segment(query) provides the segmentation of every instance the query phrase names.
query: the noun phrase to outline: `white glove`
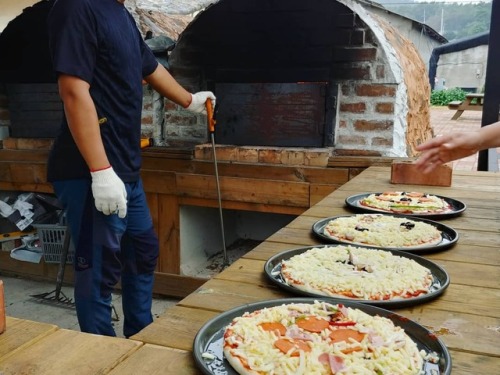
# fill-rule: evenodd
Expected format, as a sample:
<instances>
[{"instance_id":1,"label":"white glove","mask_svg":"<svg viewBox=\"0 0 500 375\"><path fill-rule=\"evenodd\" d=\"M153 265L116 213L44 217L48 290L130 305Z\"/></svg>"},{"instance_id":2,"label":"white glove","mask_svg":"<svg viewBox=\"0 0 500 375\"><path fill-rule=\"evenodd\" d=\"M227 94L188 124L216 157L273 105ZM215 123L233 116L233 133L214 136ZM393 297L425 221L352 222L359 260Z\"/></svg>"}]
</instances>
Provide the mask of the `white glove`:
<instances>
[{"instance_id":1,"label":"white glove","mask_svg":"<svg viewBox=\"0 0 500 375\"><path fill-rule=\"evenodd\" d=\"M95 172L91 172L92 182L91 187L95 202L96 209L106 215L114 214L117 213L120 218L125 218L127 211L127 195L124 183L116 174L111 166L107 168Z\"/></svg>"},{"instance_id":2,"label":"white glove","mask_svg":"<svg viewBox=\"0 0 500 375\"><path fill-rule=\"evenodd\" d=\"M216 98L215 96L212 92L208 91L202 91L191 95L192 95L192 100L190 104L186 109L193 112L197 113L206 114L206 103L207 99L211 99L213 107L215 107Z\"/></svg>"}]
</instances>

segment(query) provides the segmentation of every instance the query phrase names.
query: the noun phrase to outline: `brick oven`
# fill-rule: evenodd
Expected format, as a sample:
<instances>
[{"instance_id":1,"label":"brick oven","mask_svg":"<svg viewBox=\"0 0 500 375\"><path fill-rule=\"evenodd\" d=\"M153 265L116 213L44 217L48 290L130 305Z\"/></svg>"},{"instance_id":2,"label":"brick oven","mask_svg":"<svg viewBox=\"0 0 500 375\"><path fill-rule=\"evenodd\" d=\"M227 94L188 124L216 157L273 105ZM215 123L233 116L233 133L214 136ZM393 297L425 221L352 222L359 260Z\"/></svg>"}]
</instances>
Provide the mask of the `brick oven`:
<instances>
[{"instance_id":1,"label":"brick oven","mask_svg":"<svg viewBox=\"0 0 500 375\"><path fill-rule=\"evenodd\" d=\"M218 98L216 140L218 144L240 146L267 146L328 148L335 155L374 155L404 157L414 155L414 145L429 136L430 129L428 108L430 89L427 82L425 67L414 46L382 20L366 11L358 2L346 0L318 0L306 2L300 0L264 1L220 0L207 8L192 21L180 36L169 61L173 75L184 85L192 90L213 90ZM165 131L167 143L182 140L201 141L206 140L205 119L194 121L172 110L166 112Z\"/></svg>"}]
</instances>

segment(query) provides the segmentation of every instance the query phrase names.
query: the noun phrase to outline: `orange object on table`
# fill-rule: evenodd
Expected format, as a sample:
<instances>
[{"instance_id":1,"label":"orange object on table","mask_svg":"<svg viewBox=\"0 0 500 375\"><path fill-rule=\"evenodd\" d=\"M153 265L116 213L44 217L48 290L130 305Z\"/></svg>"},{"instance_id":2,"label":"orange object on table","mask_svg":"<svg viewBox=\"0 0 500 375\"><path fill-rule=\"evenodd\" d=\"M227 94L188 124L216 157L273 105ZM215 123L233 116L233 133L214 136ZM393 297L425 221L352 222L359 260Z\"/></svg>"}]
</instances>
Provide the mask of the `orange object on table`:
<instances>
[{"instance_id":1,"label":"orange object on table","mask_svg":"<svg viewBox=\"0 0 500 375\"><path fill-rule=\"evenodd\" d=\"M0 334L4 332L6 329L6 319L5 304L4 293L3 282L4 281L0 280Z\"/></svg>"}]
</instances>

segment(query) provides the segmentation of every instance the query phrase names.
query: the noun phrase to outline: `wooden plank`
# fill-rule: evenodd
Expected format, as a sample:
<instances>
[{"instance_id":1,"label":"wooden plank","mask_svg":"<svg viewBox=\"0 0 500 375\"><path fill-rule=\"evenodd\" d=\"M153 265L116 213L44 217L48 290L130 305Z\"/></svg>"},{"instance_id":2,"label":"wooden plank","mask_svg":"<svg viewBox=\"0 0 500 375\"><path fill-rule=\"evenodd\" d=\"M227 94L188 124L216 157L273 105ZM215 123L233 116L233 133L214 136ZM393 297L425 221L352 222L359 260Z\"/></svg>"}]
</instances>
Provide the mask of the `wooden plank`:
<instances>
[{"instance_id":1,"label":"wooden plank","mask_svg":"<svg viewBox=\"0 0 500 375\"><path fill-rule=\"evenodd\" d=\"M203 310L196 308L186 307L178 305L169 309L151 324L132 337L132 339L146 343L154 344L188 351L192 351L193 341L195 336L201 327L209 320L215 317L219 312Z\"/></svg>"},{"instance_id":2,"label":"wooden plank","mask_svg":"<svg viewBox=\"0 0 500 375\"><path fill-rule=\"evenodd\" d=\"M0 190L5 191L23 191L30 192L49 193L54 193L51 183L24 183L8 182L4 182L0 181Z\"/></svg>"},{"instance_id":3,"label":"wooden plank","mask_svg":"<svg viewBox=\"0 0 500 375\"><path fill-rule=\"evenodd\" d=\"M452 375L458 375L485 374L483 375L494 374L498 369L499 361L498 357L495 357L470 353L456 350L449 350L452 358Z\"/></svg>"},{"instance_id":4,"label":"wooden plank","mask_svg":"<svg viewBox=\"0 0 500 375\"><path fill-rule=\"evenodd\" d=\"M500 323L500 319L496 318L486 317L463 313L446 311L435 309L429 304L424 307L418 307L397 310L397 313L422 325L438 336L445 344L450 349L459 350L480 355L500 356L500 347L498 344L498 332L491 327L498 327Z\"/></svg>"},{"instance_id":5,"label":"wooden plank","mask_svg":"<svg viewBox=\"0 0 500 375\"><path fill-rule=\"evenodd\" d=\"M285 243L274 242L264 241L253 249L242 256L241 259L252 259L257 260L266 261L273 256L283 251L291 249L290 245Z\"/></svg>"},{"instance_id":6,"label":"wooden plank","mask_svg":"<svg viewBox=\"0 0 500 375\"><path fill-rule=\"evenodd\" d=\"M500 316L500 303L499 299L491 299L492 291L490 288L470 286L451 282L450 285L443 294L434 300L429 304L424 304L420 307L431 307L437 309L456 312L495 318ZM496 290L493 294L499 295L500 290ZM474 304L470 302L474 300Z\"/></svg>"},{"instance_id":7,"label":"wooden plank","mask_svg":"<svg viewBox=\"0 0 500 375\"><path fill-rule=\"evenodd\" d=\"M223 201L221 206L225 209L260 212L267 213L277 213L291 215L300 215L305 209L301 207L292 207L273 204L266 204L246 202ZM218 201L214 199L195 198L187 197L179 197L178 204L181 205L218 208Z\"/></svg>"},{"instance_id":8,"label":"wooden plank","mask_svg":"<svg viewBox=\"0 0 500 375\"><path fill-rule=\"evenodd\" d=\"M46 163L48 156L49 150L18 150L0 149L0 163L4 162L10 164L14 162L35 163L39 162Z\"/></svg>"},{"instance_id":9,"label":"wooden plank","mask_svg":"<svg viewBox=\"0 0 500 375\"><path fill-rule=\"evenodd\" d=\"M6 375L23 374L31 374L44 375L57 374L90 375L107 373L141 346L142 342L113 337L81 333L81 332L60 329L27 347L18 351L0 362L0 372Z\"/></svg>"},{"instance_id":10,"label":"wooden plank","mask_svg":"<svg viewBox=\"0 0 500 375\"><path fill-rule=\"evenodd\" d=\"M178 297L183 298L193 292L206 282L206 279L197 278L167 273L155 272L154 284L153 289L153 293L169 297Z\"/></svg>"},{"instance_id":11,"label":"wooden plank","mask_svg":"<svg viewBox=\"0 0 500 375\"><path fill-rule=\"evenodd\" d=\"M220 177L220 187L222 200L269 204L274 204L297 207L309 207L309 184L305 183L279 181L225 177ZM180 195L184 197L192 197L213 199L217 199L216 182L214 176L203 176L188 174L177 174L177 187Z\"/></svg>"},{"instance_id":12,"label":"wooden plank","mask_svg":"<svg viewBox=\"0 0 500 375\"><path fill-rule=\"evenodd\" d=\"M341 184L347 181L349 170L346 168L332 168L312 167L296 165L292 166L286 165L255 163L243 163L218 161L218 169L219 175L235 177L270 180L279 180L301 182L328 183L337 184ZM192 173L210 175L214 174L213 160L205 161L198 160L193 162Z\"/></svg>"},{"instance_id":13,"label":"wooden plank","mask_svg":"<svg viewBox=\"0 0 500 375\"><path fill-rule=\"evenodd\" d=\"M18 351L28 347L42 339L46 336L55 332L59 328L55 325L14 318L7 316L6 326L7 328L5 332L1 334L0 347L0 363Z\"/></svg>"},{"instance_id":14,"label":"wooden plank","mask_svg":"<svg viewBox=\"0 0 500 375\"><path fill-rule=\"evenodd\" d=\"M218 312L223 312L238 306L254 302L287 297L291 297L293 295L271 287L267 283L257 286L254 284L245 283L213 278L208 281L201 287L178 303L178 306L188 307Z\"/></svg>"},{"instance_id":15,"label":"wooden plank","mask_svg":"<svg viewBox=\"0 0 500 375\"><path fill-rule=\"evenodd\" d=\"M303 182L337 184L339 185L348 181L349 177L349 168L331 168L300 166L278 165L273 164L251 163L230 162L218 160L218 171L220 176L225 176L247 178L254 178L268 180L279 180ZM142 170L161 171L167 171L179 173L188 173L204 175L215 175L213 160L172 160L170 154L160 154L153 156L149 156L148 151L144 151Z\"/></svg>"},{"instance_id":16,"label":"wooden plank","mask_svg":"<svg viewBox=\"0 0 500 375\"><path fill-rule=\"evenodd\" d=\"M141 170L141 177L143 181L144 190L148 193L171 194L177 194L176 177L175 173L162 171Z\"/></svg>"},{"instance_id":17,"label":"wooden plank","mask_svg":"<svg viewBox=\"0 0 500 375\"><path fill-rule=\"evenodd\" d=\"M146 344L123 361L108 374L113 375L134 375L141 374L156 375L173 374L180 375L197 373L195 365L192 359L192 353L188 351L183 351L155 345Z\"/></svg>"},{"instance_id":18,"label":"wooden plank","mask_svg":"<svg viewBox=\"0 0 500 375\"><path fill-rule=\"evenodd\" d=\"M158 261L158 271L166 273L180 274L180 264L181 260L180 247L180 214L178 202L175 196L163 194L159 196L158 203L159 218L158 223L159 230L158 234L161 252Z\"/></svg>"},{"instance_id":19,"label":"wooden plank","mask_svg":"<svg viewBox=\"0 0 500 375\"><path fill-rule=\"evenodd\" d=\"M334 191L341 185L325 184L311 184L310 187L310 200L309 207L313 206Z\"/></svg>"},{"instance_id":20,"label":"wooden plank","mask_svg":"<svg viewBox=\"0 0 500 375\"><path fill-rule=\"evenodd\" d=\"M372 166L390 166L394 160L397 160L397 158L385 157L381 157L351 156L339 156L335 155L329 158L328 167L340 167L347 168L345 167L354 168L366 168Z\"/></svg>"}]
</instances>

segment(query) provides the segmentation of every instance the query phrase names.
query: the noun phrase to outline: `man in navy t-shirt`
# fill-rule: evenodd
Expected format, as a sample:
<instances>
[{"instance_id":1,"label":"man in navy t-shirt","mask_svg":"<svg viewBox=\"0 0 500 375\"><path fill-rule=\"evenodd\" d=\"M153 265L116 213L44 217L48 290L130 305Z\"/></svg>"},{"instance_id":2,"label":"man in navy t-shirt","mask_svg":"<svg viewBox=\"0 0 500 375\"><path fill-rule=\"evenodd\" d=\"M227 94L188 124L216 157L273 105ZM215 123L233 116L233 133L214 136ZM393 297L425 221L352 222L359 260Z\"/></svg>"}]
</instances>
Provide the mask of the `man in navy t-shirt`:
<instances>
[{"instance_id":1,"label":"man in navy t-shirt","mask_svg":"<svg viewBox=\"0 0 500 375\"><path fill-rule=\"evenodd\" d=\"M123 4L125 0L56 0L49 15L48 23L51 54L65 113L62 127L49 156L48 175L57 196L64 205L75 248L75 301L81 331L114 336L115 332L111 323L111 294L116 284L121 280L124 318L124 336L130 337L152 322L151 310L153 278L159 250L159 246L140 177L141 155L140 142L143 89L143 79L163 96L193 112L205 114L205 102L209 99L215 102L215 95L208 91L191 94L179 85L166 69L158 62L143 40L133 18Z\"/></svg>"}]
</instances>

